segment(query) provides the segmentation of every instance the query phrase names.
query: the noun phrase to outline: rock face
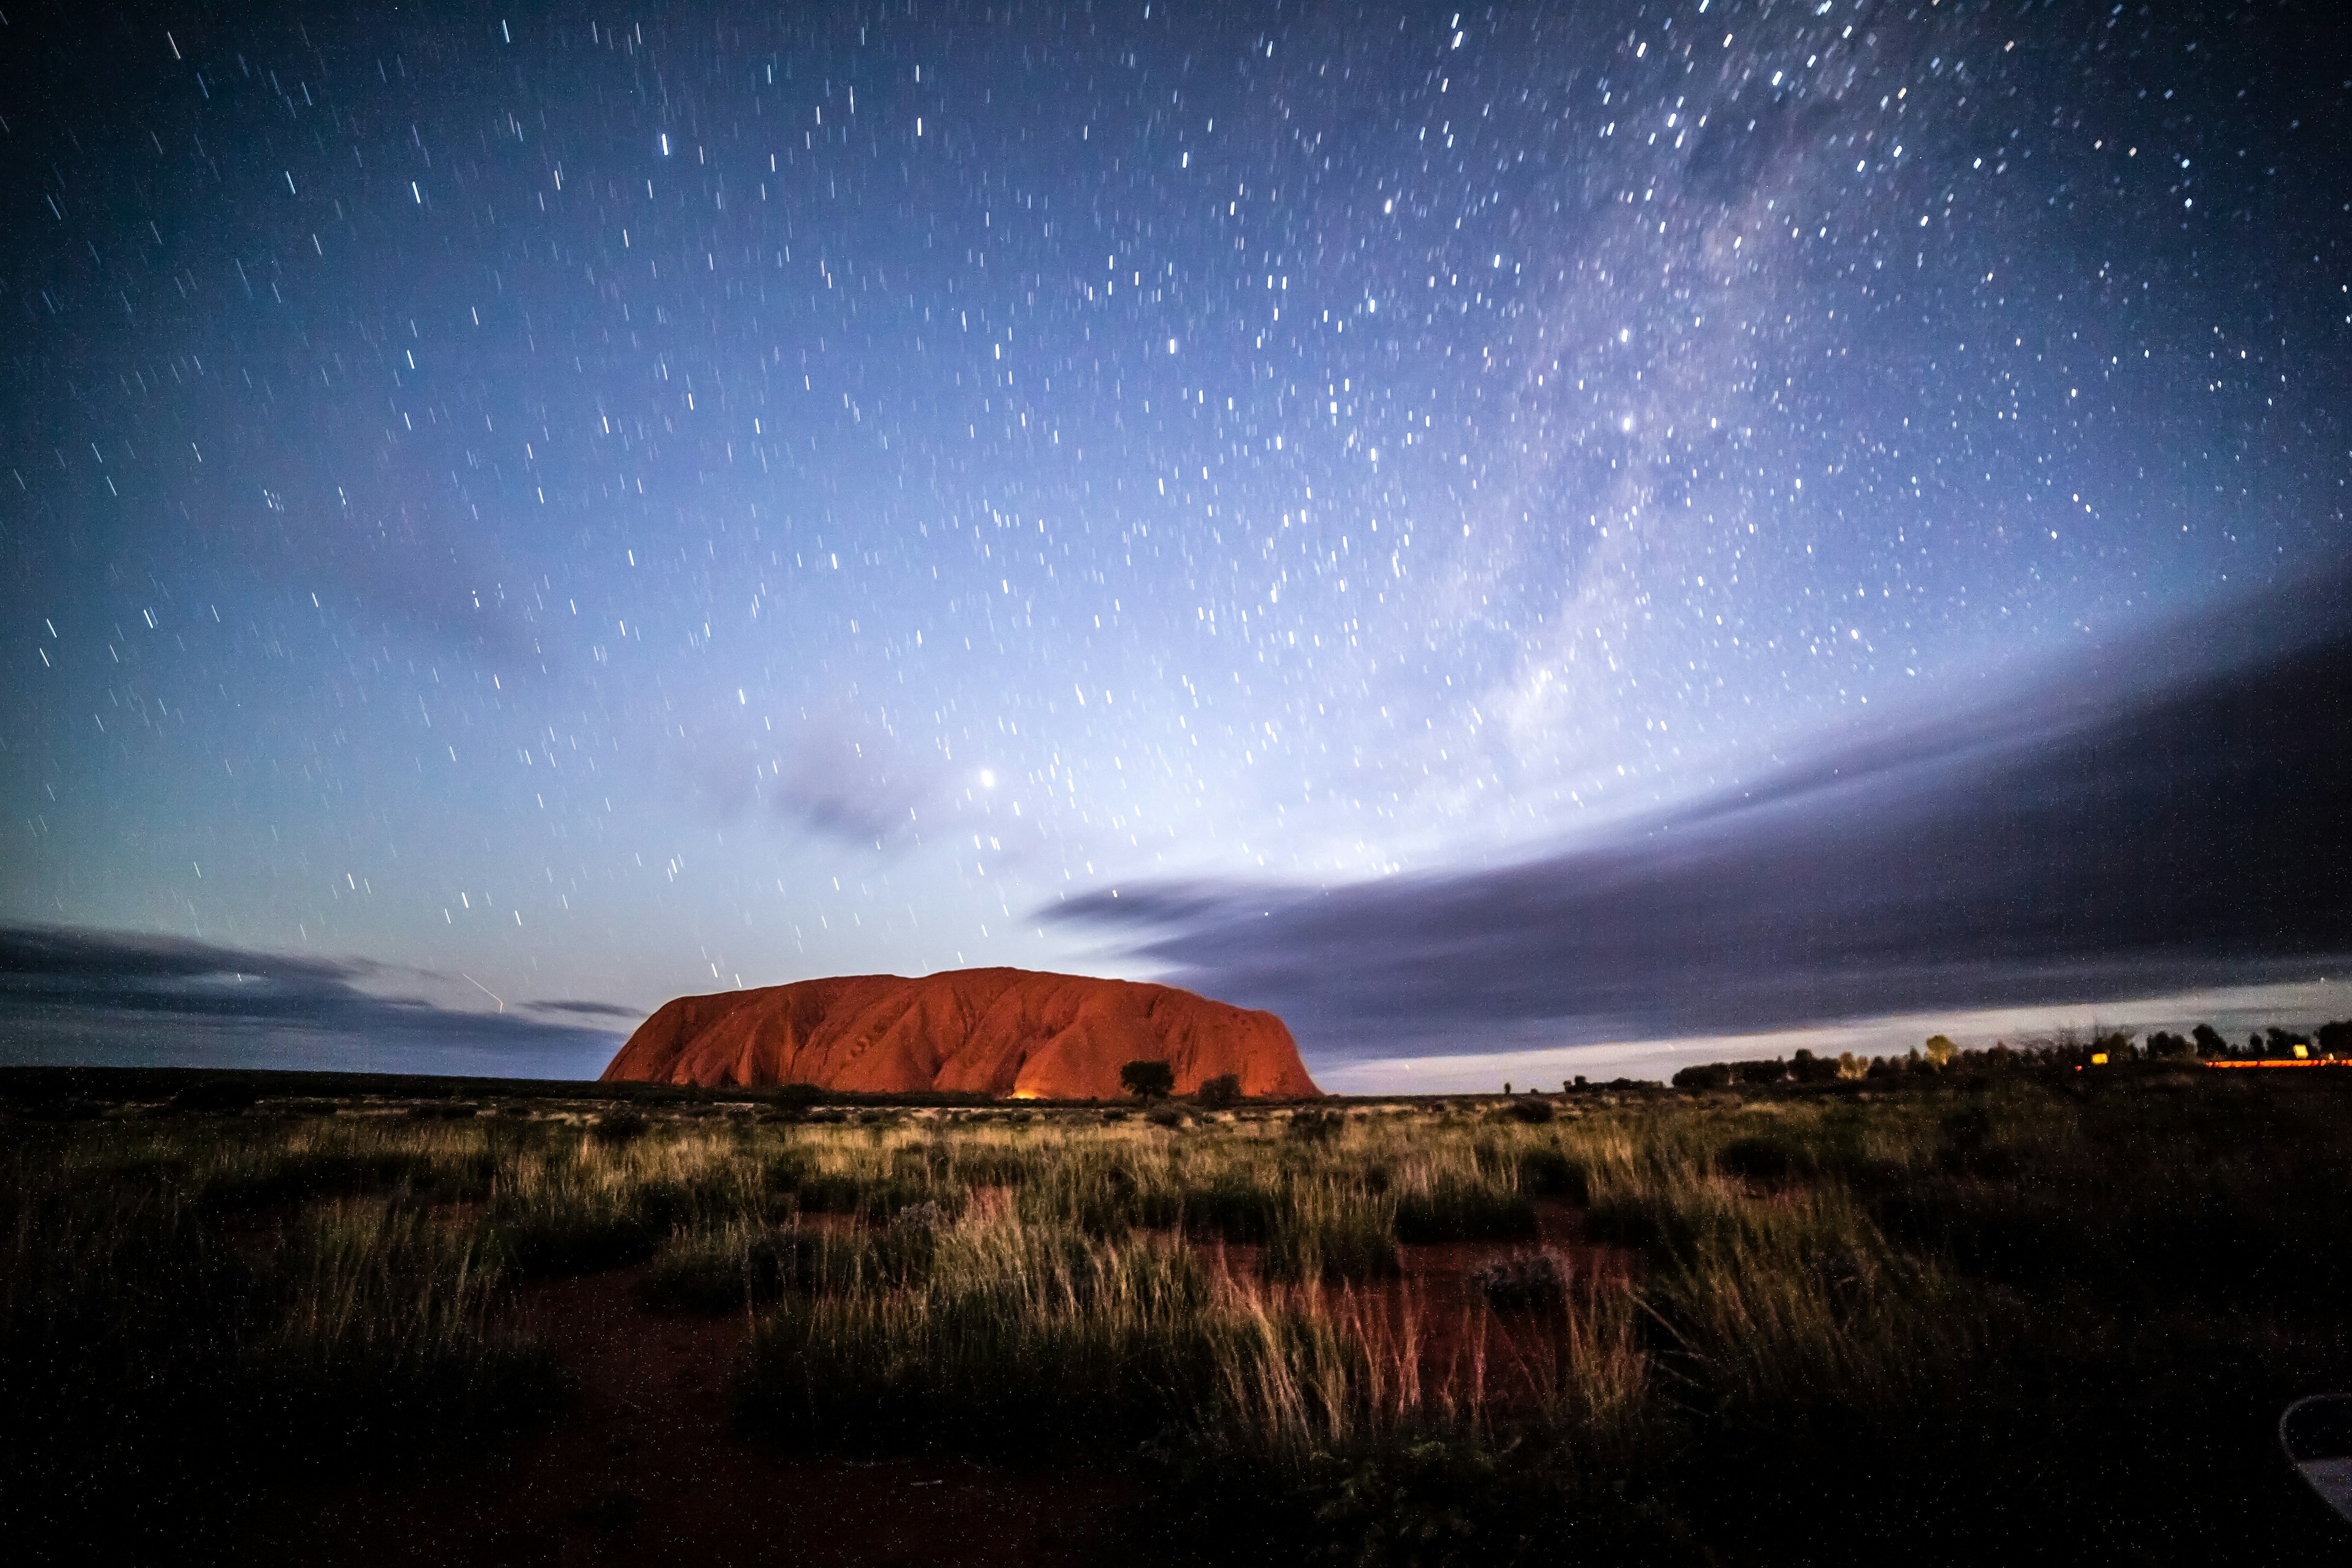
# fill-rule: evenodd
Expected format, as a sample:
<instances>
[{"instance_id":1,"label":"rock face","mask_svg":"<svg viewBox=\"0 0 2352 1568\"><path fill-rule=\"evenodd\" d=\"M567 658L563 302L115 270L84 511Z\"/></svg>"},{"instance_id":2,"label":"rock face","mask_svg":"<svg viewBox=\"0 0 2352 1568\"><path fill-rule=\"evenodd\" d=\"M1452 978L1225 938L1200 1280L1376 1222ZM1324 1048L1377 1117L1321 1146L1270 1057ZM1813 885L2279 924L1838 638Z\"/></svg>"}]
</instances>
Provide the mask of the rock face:
<instances>
[{"instance_id":1,"label":"rock face","mask_svg":"<svg viewBox=\"0 0 2352 1568\"><path fill-rule=\"evenodd\" d=\"M1001 968L949 972L915 979L888 975L848 976L674 999L639 1026L602 1075L603 1079L730 1087L804 1083L829 1089L887 1093L943 1089L1019 1098L1119 1099L1121 1066L1141 1058L1169 1062L1181 1095L1222 1074L1238 1076L1245 1096L1317 1096L1287 1027L1272 1013L1238 1008L1169 986Z\"/></svg>"}]
</instances>

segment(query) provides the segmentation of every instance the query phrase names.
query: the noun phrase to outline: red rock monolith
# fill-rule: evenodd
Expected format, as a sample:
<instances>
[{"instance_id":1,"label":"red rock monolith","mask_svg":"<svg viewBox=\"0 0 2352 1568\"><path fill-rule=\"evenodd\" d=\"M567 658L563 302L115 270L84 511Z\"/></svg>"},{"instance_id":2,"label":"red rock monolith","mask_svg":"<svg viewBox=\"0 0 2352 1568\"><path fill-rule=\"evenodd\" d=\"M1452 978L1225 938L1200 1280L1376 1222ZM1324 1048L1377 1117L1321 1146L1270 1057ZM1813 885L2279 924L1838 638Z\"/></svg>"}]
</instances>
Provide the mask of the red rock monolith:
<instances>
[{"instance_id":1,"label":"red rock monolith","mask_svg":"<svg viewBox=\"0 0 2352 1568\"><path fill-rule=\"evenodd\" d=\"M887 1094L938 1089L981 1092L998 1097L1108 1100L1124 1097L1118 1072L1127 1062L1147 1059L1169 1062L1181 1095L1222 1074L1236 1076L1244 1095L1289 1098L1318 1095L1286 1026L1272 1013L1234 1007L1172 986L1003 968L950 971L920 978L878 975L833 977L765 988L676 998L657 1010L634 1033L602 1075L603 1080L742 1087L805 1083L821 1089Z\"/></svg>"}]
</instances>

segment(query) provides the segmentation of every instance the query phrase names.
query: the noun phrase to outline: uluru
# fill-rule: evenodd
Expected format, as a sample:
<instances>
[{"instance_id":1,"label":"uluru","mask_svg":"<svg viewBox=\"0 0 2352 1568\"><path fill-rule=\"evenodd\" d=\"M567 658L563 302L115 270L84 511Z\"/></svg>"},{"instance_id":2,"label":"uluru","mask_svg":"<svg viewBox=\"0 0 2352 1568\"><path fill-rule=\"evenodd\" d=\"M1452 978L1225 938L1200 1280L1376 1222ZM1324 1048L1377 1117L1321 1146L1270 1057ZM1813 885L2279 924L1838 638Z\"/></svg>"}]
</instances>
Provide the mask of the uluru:
<instances>
[{"instance_id":1,"label":"uluru","mask_svg":"<svg viewBox=\"0 0 2352 1568\"><path fill-rule=\"evenodd\" d=\"M945 1089L1014 1098L1102 1100L1122 1098L1121 1067L1139 1059L1168 1062L1180 1095L1231 1074L1247 1097L1318 1096L1287 1027L1273 1013L1240 1008L1168 985L997 967L953 971L916 978L885 975L842 976L673 999L639 1026L601 1076L603 1079L729 1088L805 1084L824 1089L887 1094Z\"/></svg>"}]
</instances>

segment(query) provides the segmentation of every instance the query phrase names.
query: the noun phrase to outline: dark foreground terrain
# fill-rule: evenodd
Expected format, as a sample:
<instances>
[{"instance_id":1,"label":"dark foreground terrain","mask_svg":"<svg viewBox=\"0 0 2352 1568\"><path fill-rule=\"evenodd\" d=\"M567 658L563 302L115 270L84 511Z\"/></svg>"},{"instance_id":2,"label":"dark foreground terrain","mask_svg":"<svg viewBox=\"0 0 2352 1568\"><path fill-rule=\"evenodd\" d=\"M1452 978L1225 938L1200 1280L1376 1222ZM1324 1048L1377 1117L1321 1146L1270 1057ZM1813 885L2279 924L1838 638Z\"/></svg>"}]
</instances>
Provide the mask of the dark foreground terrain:
<instances>
[{"instance_id":1,"label":"dark foreground terrain","mask_svg":"<svg viewBox=\"0 0 2352 1568\"><path fill-rule=\"evenodd\" d=\"M856 1105L484 1082L14 1071L0 1085L0 1522L13 1561L1102 1563L1313 1560L1348 1563L1672 1562L2236 1563L2340 1561L2352 1541L2275 1456L2273 1424L2293 1396L2352 1384L2352 1070L2224 1071L2180 1066L1957 1074L1802 1086L1218 1110Z\"/></svg>"}]
</instances>

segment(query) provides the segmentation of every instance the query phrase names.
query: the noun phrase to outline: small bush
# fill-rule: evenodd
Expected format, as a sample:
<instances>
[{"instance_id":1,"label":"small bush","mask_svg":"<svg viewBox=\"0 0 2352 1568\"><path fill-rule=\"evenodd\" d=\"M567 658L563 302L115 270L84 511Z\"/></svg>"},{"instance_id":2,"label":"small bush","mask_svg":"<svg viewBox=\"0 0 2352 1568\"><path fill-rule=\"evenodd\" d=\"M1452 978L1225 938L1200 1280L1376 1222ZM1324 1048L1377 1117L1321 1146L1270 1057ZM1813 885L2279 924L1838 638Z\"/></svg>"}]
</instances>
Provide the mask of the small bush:
<instances>
[{"instance_id":1,"label":"small bush","mask_svg":"<svg viewBox=\"0 0 2352 1568\"><path fill-rule=\"evenodd\" d=\"M1585 1215L1586 1233L1597 1243L1645 1250L1665 1247L1683 1233L1672 1208L1663 1197L1645 1194L1605 1197L1592 1201Z\"/></svg>"},{"instance_id":2,"label":"small bush","mask_svg":"<svg viewBox=\"0 0 2352 1568\"><path fill-rule=\"evenodd\" d=\"M1163 1103L1154 1105L1145 1114L1145 1120L1152 1125L1168 1129L1181 1128L1186 1124L1188 1120L1181 1110L1172 1105Z\"/></svg>"},{"instance_id":3,"label":"small bush","mask_svg":"<svg viewBox=\"0 0 2352 1568\"><path fill-rule=\"evenodd\" d=\"M1554 1120L1555 1109L1549 1100L1539 1096L1531 1096L1511 1100L1507 1109L1507 1114L1516 1121L1531 1125L1547 1123Z\"/></svg>"},{"instance_id":4,"label":"small bush","mask_svg":"<svg viewBox=\"0 0 2352 1568\"><path fill-rule=\"evenodd\" d=\"M1276 1194L1261 1186L1226 1174L1204 1187L1187 1191L1181 1197L1183 1227L1187 1230L1216 1235L1230 1242L1251 1243L1265 1242L1275 1226L1277 1209Z\"/></svg>"},{"instance_id":5,"label":"small bush","mask_svg":"<svg viewBox=\"0 0 2352 1568\"><path fill-rule=\"evenodd\" d=\"M825 1241L819 1235L788 1227L735 1226L719 1231L681 1235L662 1249L640 1286L640 1298L650 1307L677 1310L723 1312L773 1301L789 1289L814 1289L822 1276Z\"/></svg>"},{"instance_id":6,"label":"small bush","mask_svg":"<svg viewBox=\"0 0 2352 1568\"><path fill-rule=\"evenodd\" d=\"M801 1210L811 1213L855 1213L861 1205L866 1186L856 1178L841 1173L793 1172L785 1177Z\"/></svg>"},{"instance_id":7,"label":"small bush","mask_svg":"<svg viewBox=\"0 0 2352 1568\"><path fill-rule=\"evenodd\" d=\"M1196 1103L1207 1110L1223 1110L1232 1107L1243 1098L1239 1075L1228 1073L1204 1079L1195 1089L1192 1097Z\"/></svg>"},{"instance_id":8,"label":"small bush","mask_svg":"<svg viewBox=\"0 0 2352 1568\"><path fill-rule=\"evenodd\" d=\"M1780 1185L1810 1173L1813 1164L1808 1151L1786 1139L1767 1135L1748 1135L1733 1140L1717 1155L1717 1167L1724 1173L1765 1185Z\"/></svg>"},{"instance_id":9,"label":"small bush","mask_svg":"<svg viewBox=\"0 0 2352 1568\"><path fill-rule=\"evenodd\" d=\"M600 1143L615 1146L626 1144L645 1135L648 1129L647 1118L633 1109L623 1108L605 1111L590 1127L590 1135Z\"/></svg>"},{"instance_id":10,"label":"small bush","mask_svg":"<svg viewBox=\"0 0 2352 1568\"><path fill-rule=\"evenodd\" d=\"M1581 1205L1590 1201L1591 1177L1586 1166L1557 1147L1541 1146L1523 1152L1517 1162L1517 1182L1520 1191L1530 1194L1562 1197Z\"/></svg>"},{"instance_id":11,"label":"small bush","mask_svg":"<svg viewBox=\"0 0 2352 1568\"><path fill-rule=\"evenodd\" d=\"M1286 1125L1286 1136L1310 1143L1326 1142L1335 1138L1345 1129L1346 1116L1340 1111L1325 1110L1305 1110L1295 1113Z\"/></svg>"},{"instance_id":12,"label":"small bush","mask_svg":"<svg viewBox=\"0 0 2352 1568\"><path fill-rule=\"evenodd\" d=\"M1532 1238L1537 1230L1534 1208L1521 1194L1463 1180L1442 1180L1424 1192L1399 1194L1396 1212L1396 1236L1401 1242L1414 1244Z\"/></svg>"},{"instance_id":13,"label":"small bush","mask_svg":"<svg viewBox=\"0 0 2352 1568\"><path fill-rule=\"evenodd\" d=\"M1492 1307L1501 1310L1556 1307L1565 1302L1570 1276L1569 1261L1559 1253L1547 1249L1496 1258L1475 1268L1470 1278Z\"/></svg>"}]
</instances>

